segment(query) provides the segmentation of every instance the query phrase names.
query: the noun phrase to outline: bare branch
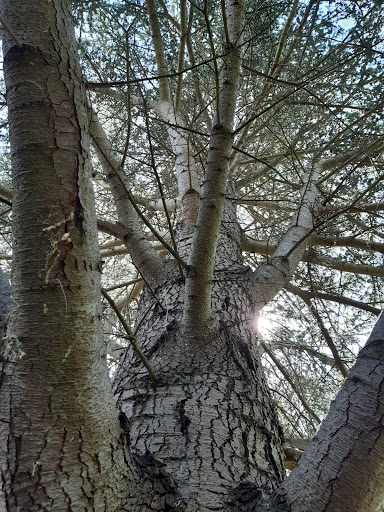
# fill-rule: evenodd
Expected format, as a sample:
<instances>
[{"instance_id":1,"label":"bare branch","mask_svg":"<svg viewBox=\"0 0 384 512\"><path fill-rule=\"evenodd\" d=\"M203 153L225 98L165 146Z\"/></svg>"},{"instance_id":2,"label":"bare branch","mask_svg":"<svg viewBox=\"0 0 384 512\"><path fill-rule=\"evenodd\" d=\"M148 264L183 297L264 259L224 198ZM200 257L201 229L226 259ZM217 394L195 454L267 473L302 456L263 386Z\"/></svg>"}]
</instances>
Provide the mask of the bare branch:
<instances>
[{"instance_id":1,"label":"bare branch","mask_svg":"<svg viewBox=\"0 0 384 512\"><path fill-rule=\"evenodd\" d=\"M123 239L132 257L133 262L140 272L145 275L146 279L153 279L156 283L161 274L162 262L148 241L140 225L138 212L134 207L131 200L128 200L129 190L125 184L126 179L125 175L113 153L105 133L95 113L93 111L90 126L90 130L100 161L105 169L107 177L111 184L111 190L115 200L121 224L127 229Z\"/></svg>"},{"instance_id":2,"label":"bare branch","mask_svg":"<svg viewBox=\"0 0 384 512\"><path fill-rule=\"evenodd\" d=\"M320 424L321 420L313 410L308 404L306 400L297 387L283 366L275 356L266 344L262 341L260 341L260 344L287 381L290 385L305 409L318 424Z\"/></svg>"},{"instance_id":3,"label":"bare branch","mask_svg":"<svg viewBox=\"0 0 384 512\"><path fill-rule=\"evenodd\" d=\"M229 158L233 138L232 134L242 54L241 46L243 26L244 9L243 2L231 0L228 5L228 29L230 40L229 48L234 50L230 52L224 63L221 80L220 126L216 125L212 129L210 138L206 172L202 192L202 197L196 226L193 238L189 260L190 268L186 280L183 323L186 329L192 328L206 331L209 325L211 317L211 293L215 256L221 221L223 213L229 170Z\"/></svg>"},{"instance_id":4,"label":"bare branch","mask_svg":"<svg viewBox=\"0 0 384 512\"><path fill-rule=\"evenodd\" d=\"M303 252L300 261L309 262L314 264L328 267L343 272L348 272L372 276L384 277L384 267L377 267L370 265L358 264L342 261L344 260L328 257L321 257L312 251L308 253ZM243 237L242 248L244 251L268 256L274 255L277 249L276 245L249 239L245 240ZM266 265L272 265L270 258ZM282 286L287 286L287 283Z\"/></svg>"},{"instance_id":5,"label":"bare branch","mask_svg":"<svg viewBox=\"0 0 384 512\"><path fill-rule=\"evenodd\" d=\"M157 67L159 79L160 100L170 101L170 91L167 76L168 72L165 59L163 44L157 12L154 0L146 0L146 4L149 16L153 42L155 51Z\"/></svg>"},{"instance_id":6,"label":"bare branch","mask_svg":"<svg viewBox=\"0 0 384 512\"><path fill-rule=\"evenodd\" d=\"M320 315L317 310L316 305L312 303L310 299L303 299L307 305L311 313L315 319L328 346L332 353L336 366L342 375L346 377L348 370L344 364L340 356L331 336Z\"/></svg>"},{"instance_id":7,"label":"bare branch","mask_svg":"<svg viewBox=\"0 0 384 512\"><path fill-rule=\"evenodd\" d=\"M294 342L295 343L280 341L274 342L268 343L264 342L271 351L282 349L294 350L308 353L310 355L316 358L325 364L330 366L334 366L335 362L333 358L314 349L310 346ZM260 352L260 356L265 351L261 345Z\"/></svg>"},{"instance_id":8,"label":"bare branch","mask_svg":"<svg viewBox=\"0 0 384 512\"><path fill-rule=\"evenodd\" d=\"M157 378L151 365L138 344L135 337L132 332L118 308L116 304L110 296L105 289L101 288L101 292L105 299L107 300L114 311L124 329L128 335L128 339L133 349L143 363L147 369L153 383L155 386L157 382Z\"/></svg>"},{"instance_id":9,"label":"bare branch","mask_svg":"<svg viewBox=\"0 0 384 512\"><path fill-rule=\"evenodd\" d=\"M105 289L106 292L112 291L119 288L126 287L130 286L130 285L143 282L143 280L142 278L139 278L124 282L123 282L113 286L106 288Z\"/></svg>"},{"instance_id":10,"label":"bare branch","mask_svg":"<svg viewBox=\"0 0 384 512\"><path fill-rule=\"evenodd\" d=\"M254 273L253 278L254 288L253 292L255 303L258 309L271 300L289 281L296 269L298 264L303 259L305 248L305 241L307 234L312 231L315 219L317 215L319 198L317 186L318 172L318 168L309 171L304 178L304 184L302 190L300 204L296 215L291 224L291 225L274 251L272 256L267 263L262 264Z\"/></svg>"},{"instance_id":11,"label":"bare branch","mask_svg":"<svg viewBox=\"0 0 384 512\"><path fill-rule=\"evenodd\" d=\"M4 198L10 200L8 201L12 201L12 191L10 190L6 187L2 185L0 185L0 196L2 196Z\"/></svg>"},{"instance_id":12,"label":"bare branch","mask_svg":"<svg viewBox=\"0 0 384 512\"><path fill-rule=\"evenodd\" d=\"M183 79L184 58L187 33L186 19L187 13L186 4L186 0L180 0L180 41L178 59L178 72L179 74L176 87L175 98L175 110L178 111L180 102L182 81Z\"/></svg>"},{"instance_id":13,"label":"bare branch","mask_svg":"<svg viewBox=\"0 0 384 512\"><path fill-rule=\"evenodd\" d=\"M20 40L12 29L6 22L4 18L0 15L0 21L4 28L8 33L12 39L13 39L19 49L23 47L23 45Z\"/></svg>"},{"instance_id":14,"label":"bare branch","mask_svg":"<svg viewBox=\"0 0 384 512\"><path fill-rule=\"evenodd\" d=\"M288 291L306 300L314 298L315 299L327 300L354 307L370 312L376 315L380 315L381 310L363 302L354 300L346 297L333 294L329 293L325 293L320 291L312 291L304 290L291 284L287 284L285 288Z\"/></svg>"}]
</instances>

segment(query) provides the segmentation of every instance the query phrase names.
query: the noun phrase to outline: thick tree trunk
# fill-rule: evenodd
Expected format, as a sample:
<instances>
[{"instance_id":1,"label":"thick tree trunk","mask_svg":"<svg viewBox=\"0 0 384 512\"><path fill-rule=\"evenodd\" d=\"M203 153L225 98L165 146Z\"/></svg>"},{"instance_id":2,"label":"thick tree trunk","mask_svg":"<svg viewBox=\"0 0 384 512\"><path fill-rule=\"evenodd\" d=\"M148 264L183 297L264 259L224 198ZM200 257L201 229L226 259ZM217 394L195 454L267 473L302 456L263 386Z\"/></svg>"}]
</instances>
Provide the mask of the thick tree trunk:
<instances>
[{"instance_id":1,"label":"thick tree trunk","mask_svg":"<svg viewBox=\"0 0 384 512\"><path fill-rule=\"evenodd\" d=\"M259 490L265 492L272 491L283 479L284 469L281 448L282 436L260 364L254 330L254 314L247 285L250 269L242 265L239 227L234 220L234 207L227 205L219 239L212 307L218 327L213 336L199 336L182 328L183 290L175 263L170 259L166 264L165 284L152 292L145 290L140 305L138 338L158 377L158 385L154 387L136 355L128 351L115 378L115 386L120 406L129 420L131 447L140 460L150 456L161 462L164 474L170 474L178 486L172 497L175 510L199 511L224 510L236 486L245 480L253 481ZM167 510L164 498L151 507L144 504L142 510ZM179 240L179 248L184 258L189 249L190 238Z\"/></svg>"},{"instance_id":2,"label":"thick tree trunk","mask_svg":"<svg viewBox=\"0 0 384 512\"><path fill-rule=\"evenodd\" d=\"M18 48L8 36L4 42L4 65L9 113L13 176L13 205L14 233L11 324L3 348L5 360L1 392L2 433L1 437L2 471L0 509L6 511L38 511L123 510L132 474L126 459L122 433L109 380L100 326L100 282L99 257L88 152L87 124L84 91L80 89L81 75L77 62L69 1L1 0L1 13L19 34L24 46Z\"/></svg>"}]
</instances>

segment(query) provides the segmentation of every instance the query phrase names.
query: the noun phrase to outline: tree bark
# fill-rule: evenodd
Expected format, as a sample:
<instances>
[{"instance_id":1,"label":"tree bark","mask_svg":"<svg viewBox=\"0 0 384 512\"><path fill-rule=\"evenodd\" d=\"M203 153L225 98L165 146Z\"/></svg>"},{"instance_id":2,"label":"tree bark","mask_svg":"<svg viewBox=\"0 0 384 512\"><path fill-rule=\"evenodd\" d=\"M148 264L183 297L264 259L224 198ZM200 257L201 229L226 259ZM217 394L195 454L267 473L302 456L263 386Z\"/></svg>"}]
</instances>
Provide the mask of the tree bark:
<instances>
[{"instance_id":1,"label":"tree bark","mask_svg":"<svg viewBox=\"0 0 384 512\"><path fill-rule=\"evenodd\" d=\"M1 384L1 412L2 424L1 447L2 459L1 508L6 511L79 510L120 511L129 505L128 490L133 478L110 385L101 330L99 255L88 149L87 123L84 91L80 86L82 79L77 59L69 1L1 0L1 12L9 24L19 33L23 46L19 49L8 36L4 36L4 69L7 91L13 176L13 215L14 253L11 321L4 347L5 367Z\"/></svg>"},{"instance_id":2,"label":"tree bark","mask_svg":"<svg viewBox=\"0 0 384 512\"><path fill-rule=\"evenodd\" d=\"M133 263L141 274L145 276L148 281L155 284L162 271L162 261L148 240L141 226L139 217L133 206L129 200L126 192L131 190L130 184L111 147L108 139L99 121L96 113L91 111L90 129L91 135L98 158L103 167L108 182L115 202L119 221L123 230L122 239L129 250L132 258Z\"/></svg>"},{"instance_id":3,"label":"tree bark","mask_svg":"<svg viewBox=\"0 0 384 512\"><path fill-rule=\"evenodd\" d=\"M186 278L184 313L183 323L186 329L199 330L204 333L211 328L212 321L211 304L211 296L215 257L224 208L229 175L229 162L233 139L233 128L242 59L242 39L244 27L244 1L230 1L227 6L227 20L229 39L223 46L228 55L225 59L220 78L220 89L216 102L216 118L210 134L206 170L203 181L201 202L188 261L190 268Z\"/></svg>"},{"instance_id":4,"label":"tree bark","mask_svg":"<svg viewBox=\"0 0 384 512\"><path fill-rule=\"evenodd\" d=\"M384 503L384 469L383 460L384 446L383 427L384 405L384 317L381 314L366 345L361 351L354 366L350 371L325 420L294 471L278 490L274 505L269 509L274 511L287 510L294 512L345 512L353 510L354 512L381 511Z\"/></svg>"},{"instance_id":5,"label":"tree bark","mask_svg":"<svg viewBox=\"0 0 384 512\"><path fill-rule=\"evenodd\" d=\"M228 57L223 68L217 124L212 128L206 179L196 232L179 228L178 249L185 260L191 253L189 274L184 284L174 259L168 257L160 267L158 258L142 249L141 257L153 256L153 278L142 294L137 321L137 338L157 377L154 384L134 350L126 349L114 378L114 390L121 412L117 412L107 370L100 321L100 267L95 214L92 199L85 97L76 55L69 0L0 0L1 12L10 27L18 31L21 45L4 35L4 64L9 110L13 173L14 257L11 322L0 348L0 460L1 478L0 507L7 512L65 511L145 512L178 511L193 512L254 510L276 512L373 511L382 505L383 463L383 321L382 317L331 408L331 412L289 479L284 484L283 438L261 366L255 330L254 307L260 309L291 279L304 250L304 239L312 230L318 202L316 179L309 174L302 195L302 203L294 222L269 262L254 273L242 263L240 230L233 201L225 199L241 54L242 2L231 0L227 4L230 39ZM8 291L5 283L0 294L0 320L4 329ZM162 99L168 101L165 81L161 81Z\"/></svg>"},{"instance_id":6,"label":"tree bark","mask_svg":"<svg viewBox=\"0 0 384 512\"><path fill-rule=\"evenodd\" d=\"M7 325L9 315L10 299L10 286L8 280L1 267L0 268L0 340L6 335Z\"/></svg>"},{"instance_id":7,"label":"tree bark","mask_svg":"<svg viewBox=\"0 0 384 512\"><path fill-rule=\"evenodd\" d=\"M245 480L254 482L260 492L271 492L283 479L282 435L260 363L254 327L254 319L249 280L250 269L242 265L240 246L240 228L234 220L235 205L228 201L224 211L224 217L219 237L212 297L212 313L217 329L209 340L195 332L186 330L183 321L183 303L184 285L181 281L174 260L167 260L165 264L166 273L163 285L154 290L155 298L149 289L144 289L137 321L139 327L137 338L158 378L157 387L153 386L145 369L133 351L129 350L120 361L121 365L115 377L114 383L119 405L129 421L131 448L140 461L149 455L162 463L165 474L170 474L177 484L173 497L174 503L179 503L177 510L196 511L225 510L234 488ZM183 238L178 241L182 258L188 253L191 240ZM141 510L165 510L163 501L158 508L145 508Z\"/></svg>"}]
</instances>

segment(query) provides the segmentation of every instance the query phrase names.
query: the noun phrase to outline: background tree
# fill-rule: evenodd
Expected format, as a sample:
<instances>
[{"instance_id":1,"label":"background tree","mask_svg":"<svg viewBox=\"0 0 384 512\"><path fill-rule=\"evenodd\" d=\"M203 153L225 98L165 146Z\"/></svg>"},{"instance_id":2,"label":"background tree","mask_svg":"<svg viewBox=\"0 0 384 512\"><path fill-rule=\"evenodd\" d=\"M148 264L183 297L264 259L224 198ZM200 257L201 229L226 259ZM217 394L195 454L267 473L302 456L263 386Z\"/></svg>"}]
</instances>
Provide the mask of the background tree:
<instances>
[{"instance_id":1,"label":"background tree","mask_svg":"<svg viewBox=\"0 0 384 512\"><path fill-rule=\"evenodd\" d=\"M53 34L70 34L68 6L54 5L62 15L44 17L46 44L35 32L34 15L46 11L46 1L20 10L3 0L1 14L18 32L18 39L8 39L4 51L13 163L14 199L6 187L2 192L7 216L11 199L14 215L13 283L15 304L29 304L30 319L23 325L16 306L5 350L5 431L3 503L13 511L18 474L23 475L24 506L38 511L40 486L50 482L46 507L74 509L86 499L91 510L260 510L375 510L382 505L382 330L380 321L352 371L348 373L364 335L381 302L382 252L382 175L382 16L378 3L252 2L156 4L148 0L145 6L124 2L75 2L81 58L88 88L88 121L84 121L85 102L70 40ZM78 223L76 196L84 205L78 179L65 184L64 172L73 177L73 165L64 165L57 183L55 162L49 151L44 175L37 160L36 182L52 193L42 200L39 191L19 178L49 140L56 149L57 132L68 138L66 126L38 117L48 134L38 124L30 133L41 132L42 147L11 137L23 116L11 107L14 80L36 97L35 77L49 99L49 64L32 67L21 56L47 44L60 65L69 62L70 97L81 120L72 123L91 135L95 156L93 173L104 280L103 296L112 309L106 315L105 340L114 359L113 384L122 430L117 433L117 412L111 402L98 323L85 320L77 311L94 311L98 291L99 255L94 254L95 216L92 210L78 242L71 236ZM51 479L52 464L40 463L45 444L34 453L19 443L26 430L43 429L30 413L18 414L26 393L9 402L10 389L29 386L24 367L35 357L36 375L52 374L53 360L59 369L45 390L33 385L39 405L55 390L68 401L68 413L42 416L60 440L70 426L81 431L90 461L116 454L115 473L107 463L89 474L89 491L67 476L59 456L57 479ZM341 391L297 470L284 482L283 433L275 413L275 400L286 435L313 436L339 383L347 376ZM58 350L43 351L44 342L24 342L27 330L49 337L62 331ZM26 358L11 358L6 351L20 343L41 349ZM42 105L40 96L30 103L19 99L26 127L37 117L28 110ZM84 143L72 146L71 162L89 162ZM59 385L67 354L74 358L74 373L67 372L68 388ZM75 475L83 472L82 443L73 462ZM78 244L93 264L79 267ZM46 106L51 120L56 114L56 95ZM82 324L70 321L73 332L61 325L72 313ZM267 307L271 321L255 334ZM19 161L18 144L24 144L31 153ZM41 285L41 271L50 263L47 283ZM31 210L43 224L30 227ZM94 416L106 422L101 430L94 426ZM33 200L18 199L17 193L29 192ZM63 206L51 223L60 195ZM48 306L45 288L59 311ZM15 58L21 72L6 66ZM31 301L31 290L38 290L39 301ZM31 404L39 419L43 411ZM81 299L72 290L77 282ZM12 448L18 454L12 467ZM140 302L135 301L144 282ZM29 225L19 225L20 215Z\"/></svg>"}]
</instances>

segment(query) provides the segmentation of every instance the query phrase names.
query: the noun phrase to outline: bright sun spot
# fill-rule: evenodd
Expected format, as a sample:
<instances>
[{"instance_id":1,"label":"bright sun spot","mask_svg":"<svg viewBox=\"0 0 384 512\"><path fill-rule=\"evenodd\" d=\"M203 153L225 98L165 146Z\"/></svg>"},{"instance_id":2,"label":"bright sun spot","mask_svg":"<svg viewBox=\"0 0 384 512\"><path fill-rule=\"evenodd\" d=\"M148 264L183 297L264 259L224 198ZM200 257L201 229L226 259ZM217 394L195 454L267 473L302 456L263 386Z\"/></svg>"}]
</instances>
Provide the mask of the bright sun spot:
<instances>
[{"instance_id":1,"label":"bright sun spot","mask_svg":"<svg viewBox=\"0 0 384 512\"><path fill-rule=\"evenodd\" d=\"M259 316L255 321L255 327L262 337L266 337L272 331L274 327L274 323L272 319L266 316Z\"/></svg>"},{"instance_id":2,"label":"bright sun spot","mask_svg":"<svg viewBox=\"0 0 384 512\"><path fill-rule=\"evenodd\" d=\"M347 30L351 28L356 24L355 20L354 20L350 18L346 18L346 19L339 20L338 23L341 28L345 30Z\"/></svg>"}]
</instances>

